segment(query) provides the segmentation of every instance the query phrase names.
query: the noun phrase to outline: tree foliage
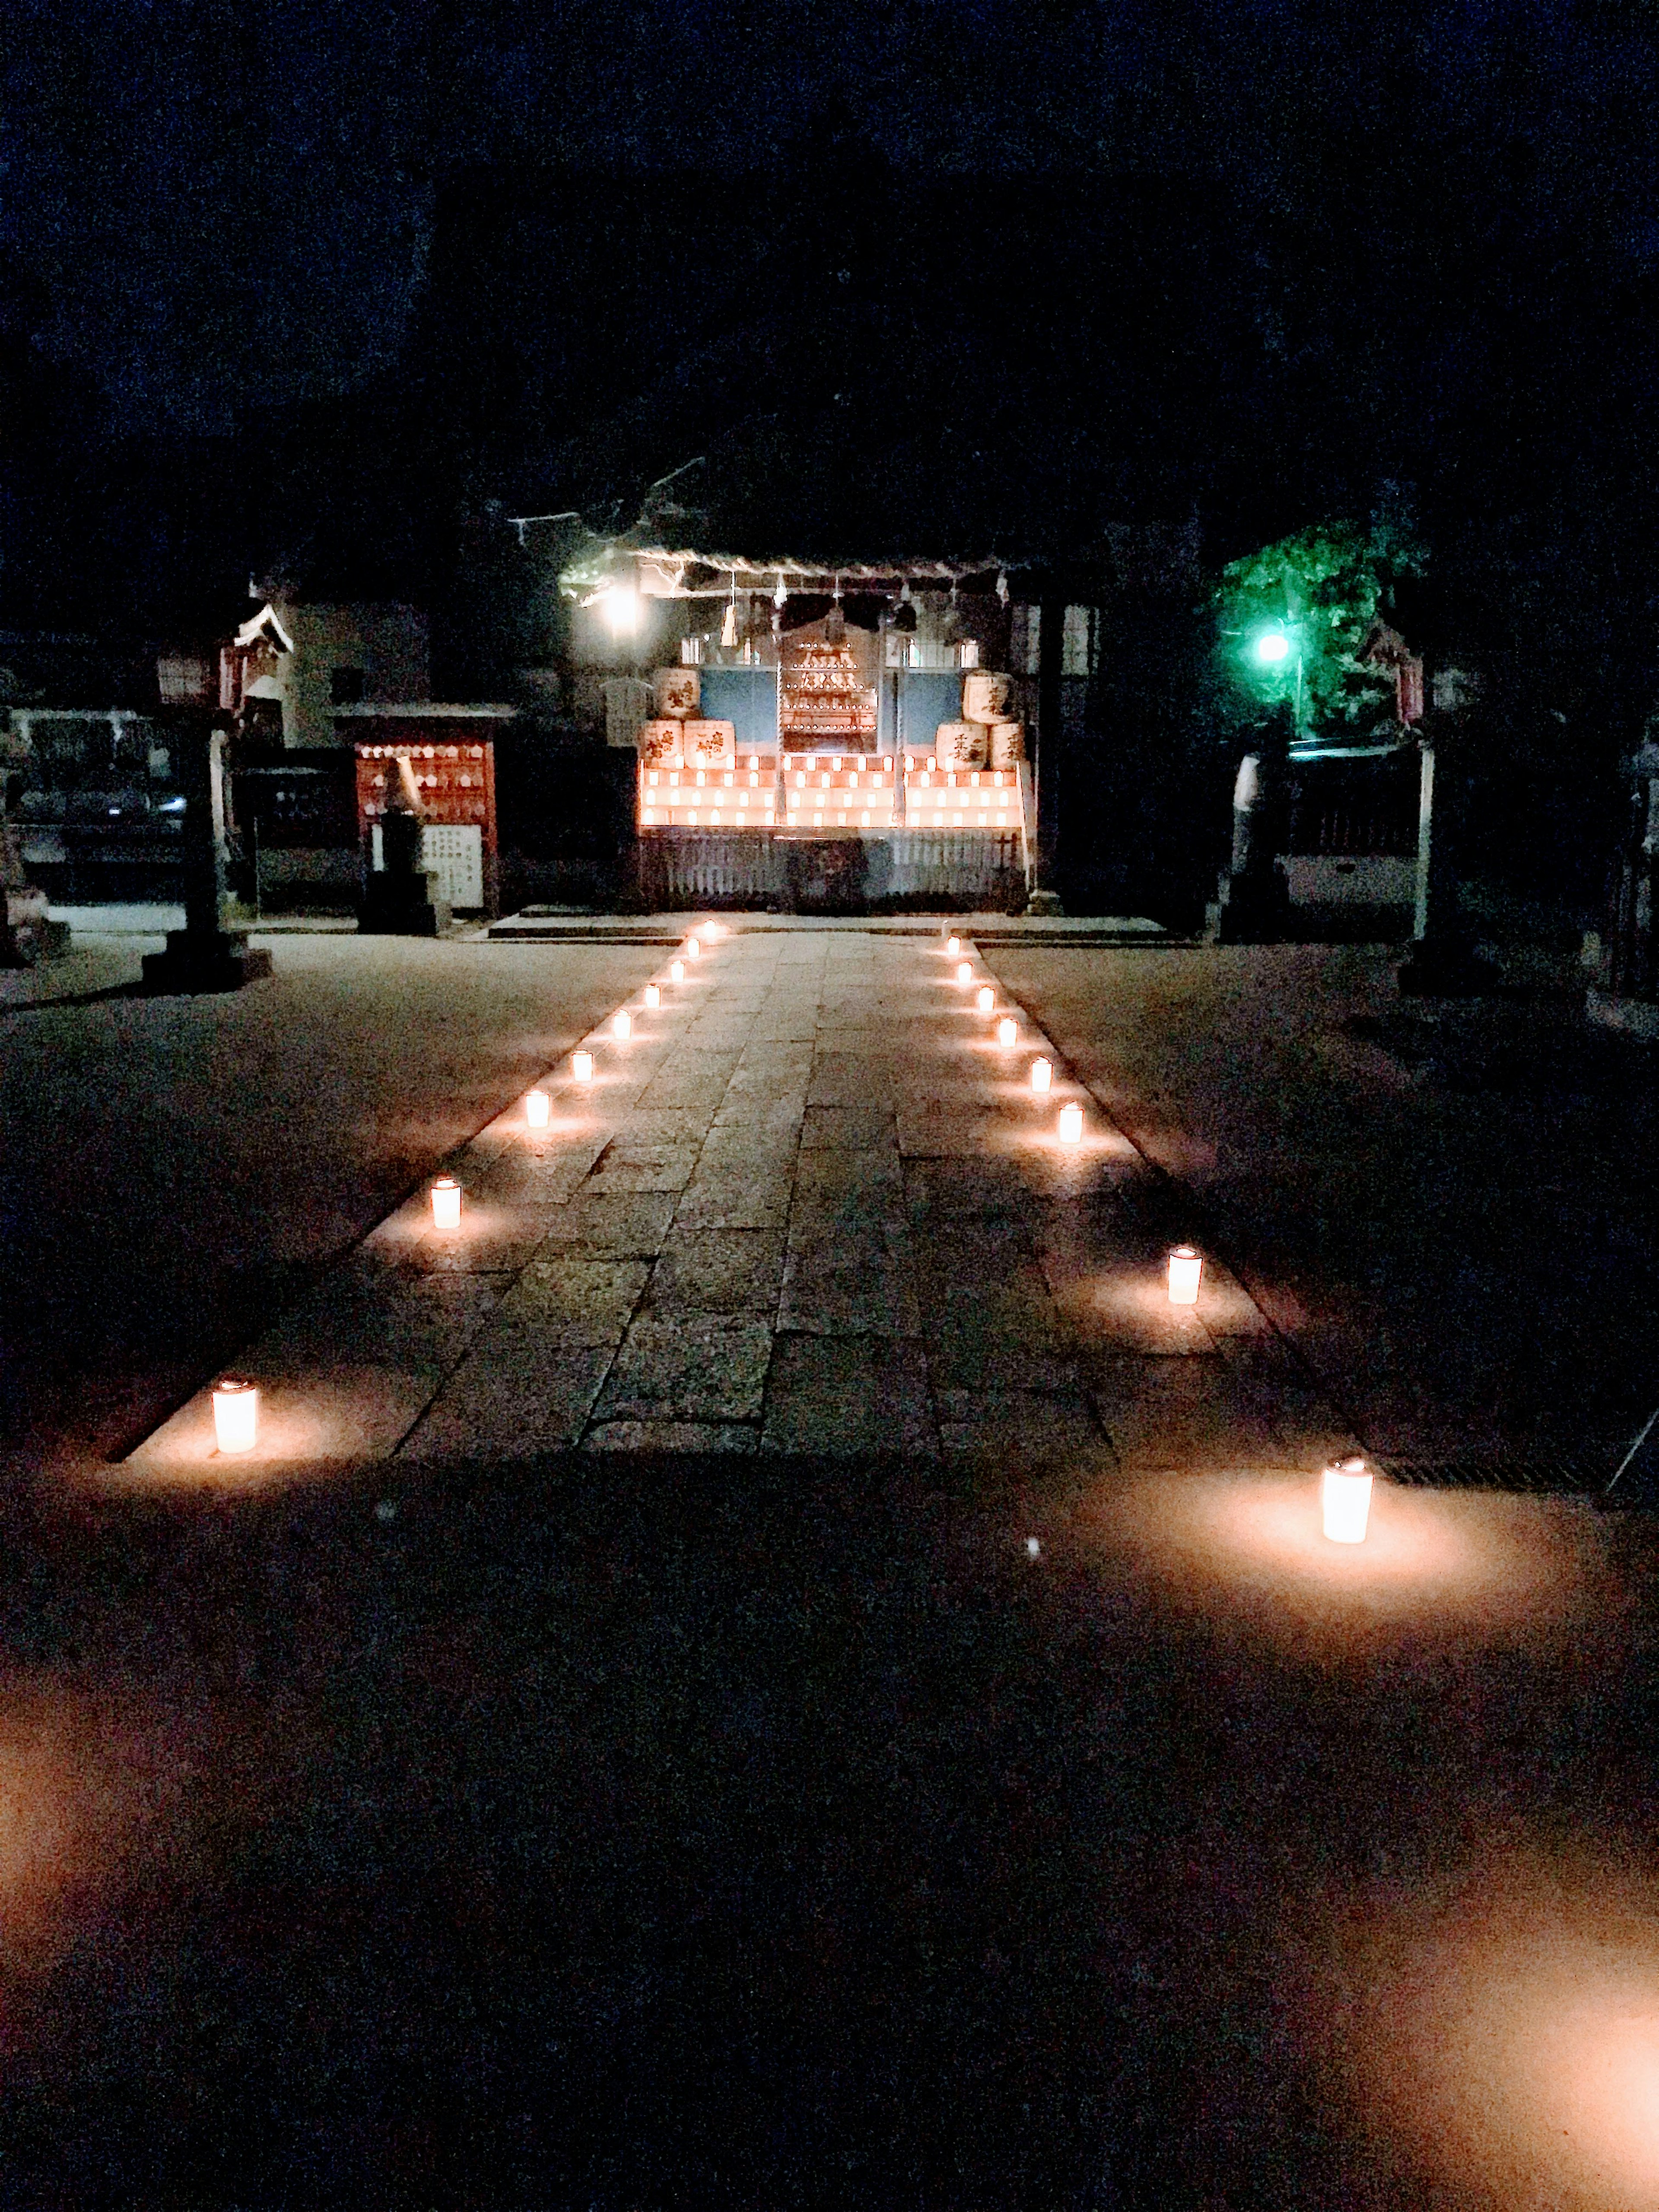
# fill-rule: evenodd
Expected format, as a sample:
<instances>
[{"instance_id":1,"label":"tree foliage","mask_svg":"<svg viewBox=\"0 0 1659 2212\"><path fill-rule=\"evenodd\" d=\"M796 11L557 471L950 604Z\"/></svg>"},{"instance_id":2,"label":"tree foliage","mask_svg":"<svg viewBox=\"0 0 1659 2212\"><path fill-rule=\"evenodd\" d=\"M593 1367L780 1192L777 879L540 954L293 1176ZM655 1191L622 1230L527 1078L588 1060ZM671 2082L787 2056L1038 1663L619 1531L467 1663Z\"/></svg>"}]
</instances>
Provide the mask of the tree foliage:
<instances>
[{"instance_id":1,"label":"tree foliage","mask_svg":"<svg viewBox=\"0 0 1659 2212\"><path fill-rule=\"evenodd\" d=\"M1390 621L1396 587L1424 572L1424 550L1399 526L1382 521L1367 527L1340 521L1315 525L1227 565L1213 595L1223 676L1222 694L1236 726L1252 723L1280 701L1292 703L1299 736L1334 743L1382 736L1392 726L1395 684L1392 670L1360 659L1359 653L1376 623ZM1276 664L1258 658L1258 641L1268 635L1283 635L1288 650Z\"/></svg>"}]
</instances>

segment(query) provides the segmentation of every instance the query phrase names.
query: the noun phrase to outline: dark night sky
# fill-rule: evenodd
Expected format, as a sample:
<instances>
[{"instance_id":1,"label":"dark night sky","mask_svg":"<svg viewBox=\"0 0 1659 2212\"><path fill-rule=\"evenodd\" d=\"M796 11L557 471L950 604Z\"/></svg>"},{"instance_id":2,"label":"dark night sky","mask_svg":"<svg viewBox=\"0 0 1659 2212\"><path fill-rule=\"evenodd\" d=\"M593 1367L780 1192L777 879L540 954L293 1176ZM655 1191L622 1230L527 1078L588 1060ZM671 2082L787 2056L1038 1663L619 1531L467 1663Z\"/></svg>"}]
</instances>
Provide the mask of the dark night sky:
<instances>
[{"instance_id":1,"label":"dark night sky","mask_svg":"<svg viewBox=\"0 0 1659 2212\"><path fill-rule=\"evenodd\" d=\"M224 0L121 0L109 6L25 0L14 7L0 137L0 235L52 289L46 349L95 374L124 427L222 428L240 399L277 401L345 389L394 358L421 276L435 186L459 166L517 146L606 171L705 163L712 172L763 169L785 155L832 87L840 88L857 125L902 167L986 174L1060 166L1216 176L1246 204L1294 195L1299 133L1311 124L1367 131L1514 136L1524 150L1516 196L1642 262L1659 250L1651 133L1656 15L1644 6L1403 5L1369 25L1348 7L1148 0L1084 7L1052 0L874 0L833 9L803 0L573 0L542 25L506 0L433 0L404 7L361 0L284 0L257 9Z\"/></svg>"}]
</instances>

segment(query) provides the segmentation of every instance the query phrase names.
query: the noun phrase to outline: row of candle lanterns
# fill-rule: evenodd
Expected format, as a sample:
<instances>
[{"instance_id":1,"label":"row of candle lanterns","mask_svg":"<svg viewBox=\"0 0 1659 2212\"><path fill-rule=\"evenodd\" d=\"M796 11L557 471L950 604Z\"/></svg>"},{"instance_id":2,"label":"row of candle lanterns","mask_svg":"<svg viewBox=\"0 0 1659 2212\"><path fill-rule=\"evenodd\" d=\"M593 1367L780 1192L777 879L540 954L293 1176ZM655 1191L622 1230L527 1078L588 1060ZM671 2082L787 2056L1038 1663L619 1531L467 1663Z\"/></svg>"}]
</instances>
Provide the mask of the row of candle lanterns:
<instances>
[{"instance_id":1,"label":"row of candle lanterns","mask_svg":"<svg viewBox=\"0 0 1659 2212\"><path fill-rule=\"evenodd\" d=\"M1373 1479L1363 1459L1352 1459L1328 1467L1321 1478L1322 1528L1328 1540L1347 1544L1364 1542L1367 1534ZM1171 1249L1167 1256L1166 1286L1170 1306L1194 1307L1198 1302L1205 1263L1197 1248L1185 1243ZM1068 1101L1060 1110L1060 1134L1062 1143L1079 1143L1084 1131L1081 1104ZM953 934L945 939L945 954L956 963L956 981L963 988L974 983L973 963L963 957L961 939ZM1030 1079L1034 1093L1047 1093L1052 1086L1053 1063L1041 1055L1032 1062ZM1018 1042L1018 1022L1006 1014L997 1023L999 1045L1010 1048ZM987 1017L995 1012L995 992L987 984L976 989L975 1002L979 1012Z\"/></svg>"},{"instance_id":2,"label":"row of candle lanterns","mask_svg":"<svg viewBox=\"0 0 1659 2212\"><path fill-rule=\"evenodd\" d=\"M252 1451L258 1442L260 1394L256 1383L239 1376L223 1376L211 1391L216 1448L221 1454L239 1455ZM455 1177L445 1173L435 1177L428 1190L433 1229L452 1232L460 1226L463 1200L462 1187ZM687 961L702 957L705 946L722 933L720 925L711 922L692 931L669 969L670 981L677 985L684 980ZM537 1085L526 1095L526 1123L532 1130L550 1127L551 1102L549 1092ZM594 1056L583 1048L572 1054L572 1075L581 1085L592 1081ZM623 1008L611 1017L610 1033L619 1042L627 1042L633 1033L633 1016ZM647 1010L661 1006L661 986L653 981L644 988L643 1000Z\"/></svg>"}]
</instances>

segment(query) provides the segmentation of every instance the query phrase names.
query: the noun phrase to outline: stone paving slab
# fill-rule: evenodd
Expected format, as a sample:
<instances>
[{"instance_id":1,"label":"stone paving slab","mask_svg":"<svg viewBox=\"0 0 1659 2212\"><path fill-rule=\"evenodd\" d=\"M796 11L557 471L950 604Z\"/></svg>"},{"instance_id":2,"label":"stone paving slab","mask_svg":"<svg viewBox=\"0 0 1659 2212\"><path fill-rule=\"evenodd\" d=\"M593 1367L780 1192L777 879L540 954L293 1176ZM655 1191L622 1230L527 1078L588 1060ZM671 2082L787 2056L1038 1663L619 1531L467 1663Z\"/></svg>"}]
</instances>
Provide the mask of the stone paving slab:
<instances>
[{"instance_id":1,"label":"stone paving slab","mask_svg":"<svg viewBox=\"0 0 1659 2212\"><path fill-rule=\"evenodd\" d=\"M1002 1049L938 939L799 931L717 938L682 988L664 980L659 1008L631 999L632 1036L595 1027L592 1079L579 1084L568 1060L549 1073L550 1127L530 1131L521 1106L500 1115L451 1162L467 1196L459 1230L437 1232L422 1190L247 1357L285 1450L307 1421L314 1443L332 1421L337 1456L519 1456L580 1443L597 1456L621 1451L908 1454L1006 1476L1238 1463L1310 1467L1347 1443L1237 1280L1211 1260L1197 1310L1171 1309L1163 1278L1167 1243L1186 1232L1177 1193L1154 1175L1021 1010L1018 1046ZM213 1457L204 1398L151 1438L134 1464L203 1466ZM1060 1142L1058 1109L1070 1099L1085 1108L1085 1141ZM1038 1051L1054 1061L1054 1088L1035 1095L1026 1076ZM361 1376L362 1406L344 1402L346 1373Z\"/></svg>"}]
</instances>

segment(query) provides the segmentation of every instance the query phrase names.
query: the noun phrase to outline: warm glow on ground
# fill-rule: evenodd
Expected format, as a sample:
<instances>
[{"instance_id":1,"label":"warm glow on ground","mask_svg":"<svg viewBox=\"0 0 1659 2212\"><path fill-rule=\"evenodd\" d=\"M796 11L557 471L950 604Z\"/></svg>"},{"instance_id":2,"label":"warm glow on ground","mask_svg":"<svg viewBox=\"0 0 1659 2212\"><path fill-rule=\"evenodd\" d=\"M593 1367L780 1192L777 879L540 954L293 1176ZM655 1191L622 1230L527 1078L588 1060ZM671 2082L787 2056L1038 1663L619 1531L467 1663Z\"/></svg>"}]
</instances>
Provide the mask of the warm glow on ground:
<instances>
[{"instance_id":1,"label":"warm glow on ground","mask_svg":"<svg viewBox=\"0 0 1659 2212\"><path fill-rule=\"evenodd\" d=\"M1559 1502L1410 1489L1378 1480L1364 1543L1334 1544L1322 1534L1318 1470L1302 1474L1150 1475L1101 1495L1085 1518L1103 1553L1124 1556L1183 1605L1243 1613L1290 1642L1318 1648L1336 1662L1376 1635L1408 1632L1435 1642L1493 1633L1548 1634L1581 1614L1598 1583L1599 1534L1584 1514ZM1161 1279L1151 1294L1164 1302Z\"/></svg>"},{"instance_id":2,"label":"warm glow on ground","mask_svg":"<svg viewBox=\"0 0 1659 2212\"><path fill-rule=\"evenodd\" d=\"M1358 1998L1331 2056L1352 2104L1353 2123L1389 2160L1447 2193L1443 2200L1490 2212L1644 2212L1659 2207L1659 1887L1630 1870L1541 1850L1498 1855L1432 1898L1405 1897L1347 1923Z\"/></svg>"}]
</instances>

